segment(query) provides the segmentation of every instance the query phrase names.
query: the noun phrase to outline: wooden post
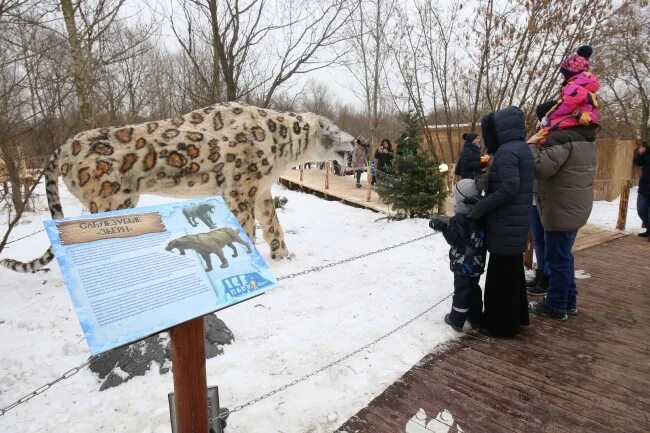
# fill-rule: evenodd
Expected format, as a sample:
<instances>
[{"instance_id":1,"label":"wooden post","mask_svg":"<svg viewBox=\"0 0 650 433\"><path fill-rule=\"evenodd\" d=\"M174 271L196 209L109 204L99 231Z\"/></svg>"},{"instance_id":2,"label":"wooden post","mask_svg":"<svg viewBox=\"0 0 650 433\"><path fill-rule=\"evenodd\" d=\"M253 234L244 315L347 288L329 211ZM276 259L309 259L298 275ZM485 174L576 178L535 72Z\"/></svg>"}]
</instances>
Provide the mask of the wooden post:
<instances>
[{"instance_id":1,"label":"wooden post","mask_svg":"<svg viewBox=\"0 0 650 433\"><path fill-rule=\"evenodd\" d=\"M367 201L369 202L371 201L372 181L372 177L371 164L372 163L368 162L367 169Z\"/></svg>"},{"instance_id":2,"label":"wooden post","mask_svg":"<svg viewBox=\"0 0 650 433\"><path fill-rule=\"evenodd\" d=\"M331 162L329 160L325 165L325 189L329 189L329 176L330 166Z\"/></svg>"},{"instance_id":3,"label":"wooden post","mask_svg":"<svg viewBox=\"0 0 650 433\"><path fill-rule=\"evenodd\" d=\"M528 269L532 269L533 265L534 242L534 240L532 234L529 231L528 236L527 245L527 249L525 253L524 254L524 266Z\"/></svg>"},{"instance_id":4,"label":"wooden post","mask_svg":"<svg viewBox=\"0 0 650 433\"><path fill-rule=\"evenodd\" d=\"M203 316L170 328L173 377L175 398L176 424L176 433L209 433L207 391L204 322Z\"/></svg>"},{"instance_id":5,"label":"wooden post","mask_svg":"<svg viewBox=\"0 0 650 433\"><path fill-rule=\"evenodd\" d=\"M300 165L300 174L299 172L300 176L299 178L301 183L302 181L303 183L303 165Z\"/></svg>"},{"instance_id":6,"label":"wooden post","mask_svg":"<svg viewBox=\"0 0 650 433\"><path fill-rule=\"evenodd\" d=\"M625 230L627 216L628 206L630 191L632 184L632 180L628 180L624 182L622 190L620 195L620 199L618 217L616 227L617 229L622 231Z\"/></svg>"}]
</instances>

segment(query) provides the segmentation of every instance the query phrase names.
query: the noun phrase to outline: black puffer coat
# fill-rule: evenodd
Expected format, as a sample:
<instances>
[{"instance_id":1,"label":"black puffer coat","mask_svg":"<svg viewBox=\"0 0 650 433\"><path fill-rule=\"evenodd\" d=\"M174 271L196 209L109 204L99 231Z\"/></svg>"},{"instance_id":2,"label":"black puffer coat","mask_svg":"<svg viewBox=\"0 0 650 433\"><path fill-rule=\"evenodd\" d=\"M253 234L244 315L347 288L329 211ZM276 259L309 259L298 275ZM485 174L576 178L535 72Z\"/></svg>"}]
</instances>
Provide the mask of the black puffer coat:
<instances>
[{"instance_id":1,"label":"black puffer coat","mask_svg":"<svg viewBox=\"0 0 650 433\"><path fill-rule=\"evenodd\" d=\"M643 195L650 196L650 149L647 149L643 155L637 153L634 159L634 164L637 166L642 167L642 174L639 183L639 187L638 192Z\"/></svg>"},{"instance_id":2,"label":"black puffer coat","mask_svg":"<svg viewBox=\"0 0 650 433\"><path fill-rule=\"evenodd\" d=\"M532 155L525 141L525 125L524 114L518 107L509 107L484 116L481 124L484 142L489 153L494 156L489 169L486 197L475 205L471 217L485 217L488 251L493 254L502 255L521 255L526 249L533 197L534 168Z\"/></svg>"},{"instance_id":3,"label":"black puffer coat","mask_svg":"<svg viewBox=\"0 0 650 433\"><path fill-rule=\"evenodd\" d=\"M481 172L482 168L480 159L481 157L481 151L479 146L470 141L465 142L455 169L455 174L463 179L467 178L474 179L477 174Z\"/></svg>"}]
</instances>

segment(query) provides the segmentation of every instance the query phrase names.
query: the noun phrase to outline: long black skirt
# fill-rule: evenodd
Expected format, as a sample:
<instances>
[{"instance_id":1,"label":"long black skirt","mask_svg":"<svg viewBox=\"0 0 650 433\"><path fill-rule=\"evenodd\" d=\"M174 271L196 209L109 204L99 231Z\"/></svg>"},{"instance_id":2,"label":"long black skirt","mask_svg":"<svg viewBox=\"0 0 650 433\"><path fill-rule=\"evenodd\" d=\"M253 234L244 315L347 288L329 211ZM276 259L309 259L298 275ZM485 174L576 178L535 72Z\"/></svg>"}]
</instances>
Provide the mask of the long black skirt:
<instances>
[{"instance_id":1,"label":"long black skirt","mask_svg":"<svg viewBox=\"0 0 650 433\"><path fill-rule=\"evenodd\" d=\"M514 337L519 331L521 326L529 326L528 304L523 263L523 255L505 256L490 254L486 278L484 298L484 309L482 327L497 337Z\"/></svg>"}]
</instances>

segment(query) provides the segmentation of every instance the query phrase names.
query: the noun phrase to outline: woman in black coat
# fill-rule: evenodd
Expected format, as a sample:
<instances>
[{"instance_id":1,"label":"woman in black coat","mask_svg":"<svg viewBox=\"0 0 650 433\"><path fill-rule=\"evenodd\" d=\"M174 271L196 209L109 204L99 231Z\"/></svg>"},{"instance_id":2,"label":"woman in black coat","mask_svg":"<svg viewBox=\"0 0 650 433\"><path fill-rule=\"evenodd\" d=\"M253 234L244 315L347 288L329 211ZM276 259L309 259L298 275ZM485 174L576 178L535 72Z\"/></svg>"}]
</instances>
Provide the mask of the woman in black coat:
<instances>
[{"instance_id":1,"label":"woman in black coat","mask_svg":"<svg viewBox=\"0 0 650 433\"><path fill-rule=\"evenodd\" d=\"M384 138L381 142L378 148L375 152L374 156L375 164L375 174L372 180L372 185L376 184L377 178L377 172L385 172L387 168L392 165L393 153L392 145L389 139Z\"/></svg>"},{"instance_id":2,"label":"woman in black coat","mask_svg":"<svg viewBox=\"0 0 650 433\"><path fill-rule=\"evenodd\" d=\"M530 218L532 209L534 168L532 155L525 140L525 125L524 114L518 107L508 107L483 117L481 124L484 142L489 154L494 156L488 172L488 185L485 197L477 203L468 217L476 219L485 217L487 244L490 255L486 279L484 301L483 329L493 336L504 337L513 337L519 332L520 326L529 324L528 306L523 263L523 254L526 250Z\"/></svg>"},{"instance_id":3,"label":"woman in black coat","mask_svg":"<svg viewBox=\"0 0 650 433\"><path fill-rule=\"evenodd\" d=\"M474 132L467 132L462 135L462 137L465 142L458 161L456 165L455 174L462 179L468 178L473 179L482 171L481 158L480 139L478 134Z\"/></svg>"}]
</instances>

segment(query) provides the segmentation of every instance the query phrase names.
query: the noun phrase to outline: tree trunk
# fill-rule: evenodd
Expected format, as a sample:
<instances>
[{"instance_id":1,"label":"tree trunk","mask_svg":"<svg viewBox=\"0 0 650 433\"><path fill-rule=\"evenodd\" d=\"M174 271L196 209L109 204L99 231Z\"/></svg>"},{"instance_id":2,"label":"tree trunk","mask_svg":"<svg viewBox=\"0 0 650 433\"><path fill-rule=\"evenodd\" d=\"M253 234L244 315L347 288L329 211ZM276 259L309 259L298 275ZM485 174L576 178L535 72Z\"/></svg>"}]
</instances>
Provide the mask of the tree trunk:
<instances>
[{"instance_id":1,"label":"tree trunk","mask_svg":"<svg viewBox=\"0 0 650 433\"><path fill-rule=\"evenodd\" d=\"M12 201L15 212L19 214L23 212L23 199L21 186L20 165L17 149L12 145L2 142L0 145L0 150L4 157L9 179L9 183L11 187Z\"/></svg>"},{"instance_id":2,"label":"tree trunk","mask_svg":"<svg viewBox=\"0 0 650 433\"><path fill-rule=\"evenodd\" d=\"M218 20L216 0L208 0L208 5L210 14L212 38L211 42L212 56L212 65L210 89L210 98L213 103L218 101L221 96L221 71L219 49L220 36L218 26ZM234 94L232 99L230 97L233 92L228 92L229 95L229 101L234 99Z\"/></svg>"},{"instance_id":3,"label":"tree trunk","mask_svg":"<svg viewBox=\"0 0 650 433\"><path fill-rule=\"evenodd\" d=\"M74 7L71 0L60 0L61 8L67 33L67 37L73 64L72 72L75 89L79 103L80 118L84 127L89 128L93 126L93 117L92 108L90 102L90 84L87 78L87 71L86 64L90 59L82 45L78 35L78 31L75 20Z\"/></svg>"}]
</instances>

